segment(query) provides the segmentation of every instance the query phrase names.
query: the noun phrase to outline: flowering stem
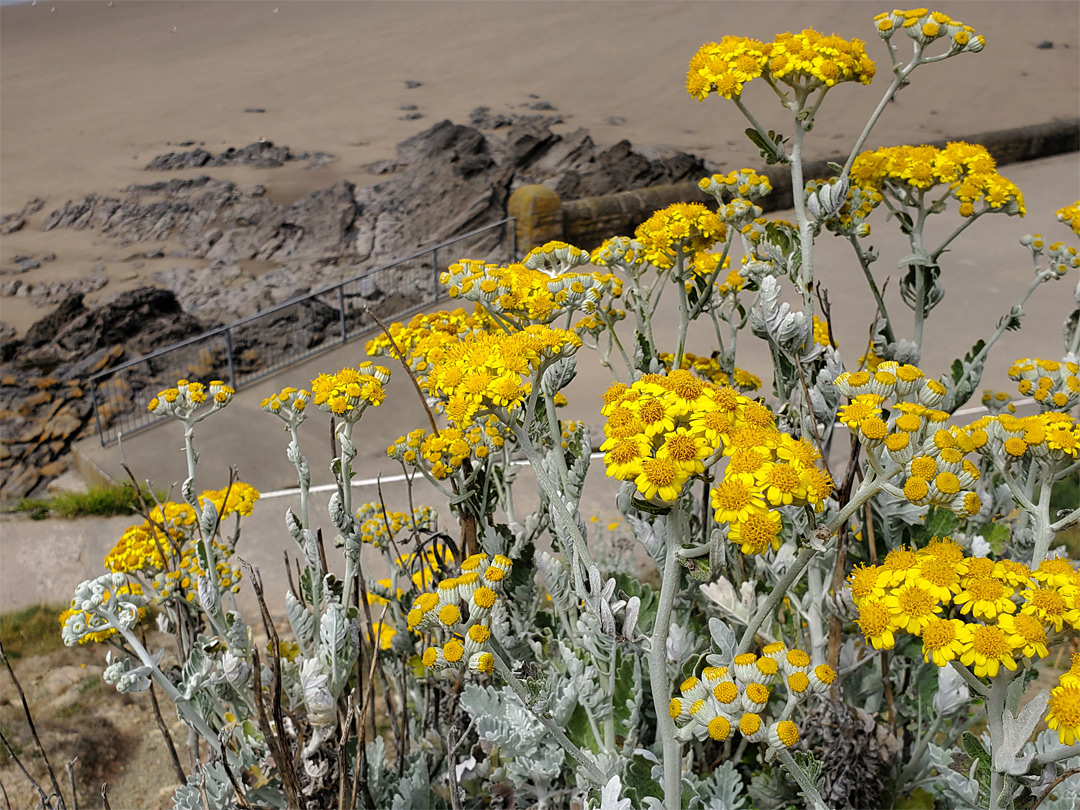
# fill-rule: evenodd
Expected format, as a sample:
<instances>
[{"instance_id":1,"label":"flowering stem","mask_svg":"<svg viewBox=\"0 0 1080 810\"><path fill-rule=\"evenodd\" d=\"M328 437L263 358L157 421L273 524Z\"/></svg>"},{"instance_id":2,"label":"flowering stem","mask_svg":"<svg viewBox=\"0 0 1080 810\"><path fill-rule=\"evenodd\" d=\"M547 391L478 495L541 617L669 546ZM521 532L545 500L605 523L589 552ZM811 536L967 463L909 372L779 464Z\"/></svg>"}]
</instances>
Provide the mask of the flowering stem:
<instances>
[{"instance_id":1,"label":"flowering stem","mask_svg":"<svg viewBox=\"0 0 1080 810\"><path fill-rule=\"evenodd\" d=\"M816 810L829 810L828 806L823 801L818 790L786 749L779 749L777 753L778 759L787 771L798 784L803 796L812 806Z\"/></svg>"},{"instance_id":2,"label":"flowering stem","mask_svg":"<svg viewBox=\"0 0 1080 810\"><path fill-rule=\"evenodd\" d=\"M121 622L118 615L100 605L96 611L109 621L111 625L119 631L143 665L149 668L152 677L175 704L187 723L202 735L216 751L221 752L221 742L202 717L183 696L177 688L160 670L149 653L135 634Z\"/></svg>"},{"instance_id":3,"label":"flowering stem","mask_svg":"<svg viewBox=\"0 0 1080 810\"><path fill-rule=\"evenodd\" d=\"M673 278L679 289L679 305L680 317L678 329L677 344L672 369L681 369L687 332L690 319L686 289L683 277L685 261L680 247L677 257L675 271Z\"/></svg>"},{"instance_id":4,"label":"flowering stem","mask_svg":"<svg viewBox=\"0 0 1080 810\"><path fill-rule=\"evenodd\" d=\"M776 607L810 562L819 552L812 547L804 547L765 600L760 605L748 622L735 654L747 653L755 643L756 634L767 617L772 615ZM849 502L831 519L822 532L822 537L828 532L827 538L831 538L850 516L881 489L883 481L892 477L902 469L901 465L897 465L886 471L880 480L875 474L867 476Z\"/></svg>"},{"instance_id":5,"label":"flowering stem","mask_svg":"<svg viewBox=\"0 0 1080 810\"><path fill-rule=\"evenodd\" d=\"M889 44L890 52L894 59L894 79L885 92L856 141L846 162L841 176L845 176L849 173L855 159L859 153L872 129L897 90L902 86L908 76L921 61L922 47L919 43L915 42L912 60L904 67L898 69L898 64L895 60L895 54L891 42Z\"/></svg>"},{"instance_id":6,"label":"flowering stem","mask_svg":"<svg viewBox=\"0 0 1080 810\"><path fill-rule=\"evenodd\" d=\"M805 209L805 185L803 176L802 147L806 130L803 122L796 117L794 137L791 158L791 171L793 200L799 231L801 257L799 272L799 283L803 299L803 309L805 318L808 325L812 324L813 310L813 301L812 288L814 276L813 257L813 241L812 226ZM808 329L807 338L812 346L813 338L812 329ZM809 349L808 344L803 349Z\"/></svg>"},{"instance_id":7,"label":"flowering stem","mask_svg":"<svg viewBox=\"0 0 1080 810\"><path fill-rule=\"evenodd\" d=\"M668 709L670 698L670 685L667 669L667 643L674 600L679 586L680 565L676 554L685 524L684 511L677 506L666 518L669 530L660 593L648 657L652 695L657 719L657 731L662 743L664 810L681 810L681 781L682 747L676 737L676 727Z\"/></svg>"},{"instance_id":8,"label":"flowering stem","mask_svg":"<svg viewBox=\"0 0 1080 810\"><path fill-rule=\"evenodd\" d=\"M1036 569L1045 558L1055 533L1050 517L1050 509L1051 491L1054 477L1052 468L1041 465L1042 469L1041 481L1034 528L1035 536L1031 569Z\"/></svg>"},{"instance_id":9,"label":"flowering stem","mask_svg":"<svg viewBox=\"0 0 1080 810\"><path fill-rule=\"evenodd\" d=\"M592 759L566 736L564 731L550 719L533 710L525 687L513 673L496 647L501 650L501 645L491 637L492 654L497 668L504 679L531 714L551 733L557 743L576 760L588 777L598 786L603 785L606 780Z\"/></svg>"},{"instance_id":10,"label":"flowering stem","mask_svg":"<svg viewBox=\"0 0 1080 810\"><path fill-rule=\"evenodd\" d=\"M878 309L885 321L885 337L888 342L896 342L891 322L882 296L874 280L865 256L854 235L849 235L849 240L856 254L860 266L874 296Z\"/></svg>"},{"instance_id":11,"label":"flowering stem","mask_svg":"<svg viewBox=\"0 0 1080 810\"><path fill-rule=\"evenodd\" d=\"M989 695L989 690L970 670L956 659L954 659L949 662L953 668L977 694L986 697Z\"/></svg>"}]
</instances>

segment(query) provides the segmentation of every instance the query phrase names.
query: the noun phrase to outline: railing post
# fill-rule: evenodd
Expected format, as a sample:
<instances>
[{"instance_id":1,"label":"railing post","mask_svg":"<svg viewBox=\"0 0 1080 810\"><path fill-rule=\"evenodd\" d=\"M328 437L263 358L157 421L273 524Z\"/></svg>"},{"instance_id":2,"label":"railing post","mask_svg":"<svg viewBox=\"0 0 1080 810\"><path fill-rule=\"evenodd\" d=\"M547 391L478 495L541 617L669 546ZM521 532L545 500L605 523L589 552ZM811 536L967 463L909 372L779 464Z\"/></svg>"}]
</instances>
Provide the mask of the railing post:
<instances>
[{"instance_id":1,"label":"railing post","mask_svg":"<svg viewBox=\"0 0 1080 810\"><path fill-rule=\"evenodd\" d=\"M344 284L338 286L338 298L340 313L340 323L342 336L341 343L344 344L347 339L346 315L344 291L343 292Z\"/></svg>"},{"instance_id":2,"label":"railing post","mask_svg":"<svg viewBox=\"0 0 1080 810\"><path fill-rule=\"evenodd\" d=\"M433 282L433 286L432 290L433 294L433 300L437 302L440 298L439 271L437 260L437 247L432 252Z\"/></svg>"},{"instance_id":3,"label":"railing post","mask_svg":"<svg viewBox=\"0 0 1080 810\"><path fill-rule=\"evenodd\" d=\"M230 383L230 386L235 389L236 387L236 379L233 355L233 347L231 329L225 329L225 337L227 357L227 365Z\"/></svg>"},{"instance_id":4,"label":"railing post","mask_svg":"<svg viewBox=\"0 0 1080 810\"><path fill-rule=\"evenodd\" d=\"M91 389L91 396L95 421L99 435L99 440L102 447L106 446L102 423L101 422L97 397L97 386L91 379L87 384Z\"/></svg>"}]
</instances>

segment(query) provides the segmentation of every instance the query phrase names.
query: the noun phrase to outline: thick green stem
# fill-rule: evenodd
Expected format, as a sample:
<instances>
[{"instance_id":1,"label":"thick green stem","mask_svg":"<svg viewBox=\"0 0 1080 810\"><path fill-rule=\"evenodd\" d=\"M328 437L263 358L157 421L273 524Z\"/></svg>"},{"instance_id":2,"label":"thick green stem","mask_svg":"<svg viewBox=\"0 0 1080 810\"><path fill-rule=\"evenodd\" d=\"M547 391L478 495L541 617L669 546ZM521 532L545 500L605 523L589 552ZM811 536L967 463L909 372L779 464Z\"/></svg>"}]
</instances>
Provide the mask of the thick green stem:
<instances>
[{"instance_id":1,"label":"thick green stem","mask_svg":"<svg viewBox=\"0 0 1080 810\"><path fill-rule=\"evenodd\" d=\"M680 531L684 524L683 512L677 505L667 519L669 532L666 541L666 550L660 595L652 634L648 660L653 701L657 719L657 731L662 743L664 810L681 810L681 782L682 746L676 737L676 727L668 709L671 697L667 665L667 643L674 600L678 589L681 569L676 554L682 535Z\"/></svg>"}]
</instances>

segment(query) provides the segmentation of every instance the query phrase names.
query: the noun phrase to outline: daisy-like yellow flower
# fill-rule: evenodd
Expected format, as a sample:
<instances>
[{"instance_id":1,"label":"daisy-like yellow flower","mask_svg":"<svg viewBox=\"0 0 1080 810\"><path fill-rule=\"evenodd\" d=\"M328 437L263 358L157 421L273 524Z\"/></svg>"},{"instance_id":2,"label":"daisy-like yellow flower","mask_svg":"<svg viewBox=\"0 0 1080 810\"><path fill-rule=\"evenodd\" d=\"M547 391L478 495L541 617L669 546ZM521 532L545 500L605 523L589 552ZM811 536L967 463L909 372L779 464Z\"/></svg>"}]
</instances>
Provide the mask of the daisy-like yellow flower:
<instances>
[{"instance_id":1,"label":"daisy-like yellow flower","mask_svg":"<svg viewBox=\"0 0 1080 810\"><path fill-rule=\"evenodd\" d=\"M728 475L713 488L711 494L711 503L715 511L714 516L718 523L743 523L754 513L766 512L768 508L760 488L752 475L742 473Z\"/></svg>"},{"instance_id":2,"label":"daisy-like yellow flower","mask_svg":"<svg viewBox=\"0 0 1080 810\"><path fill-rule=\"evenodd\" d=\"M940 667L946 666L948 662L957 658L963 652L965 640L970 633L969 626L957 619L944 619L935 617L930 619L924 627L922 633L924 660Z\"/></svg>"},{"instance_id":3,"label":"daisy-like yellow flower","mask_svg":"<svg viewBox=\"0 0 1080 810\"><path fill-rule=\"evenodd\" d=\"M871 643L875 649L892 649L895 645L895 636L894 632L897 628L895 621L895 616L884 601L866 600L859 610L859 618L857 622L867 641Z\"/></svg>"},{"instance_id":4,"label":"daisy-like yellow flower","mask_svg":"<svg viewBox=\"0 0 1080 810\"><path fill-rule=\"evenodd\" d=\"M918 568L914 581L927 589L940 601L947 603L962 590L960 583L960 564L945 555L940 556L920 556Z\"/></svg>"},{"instance_id":5,"label":"daisy-like yellow flower","mask_svg":"<svg viewBox=\"0 0 1080 810\"><path fill-rule=\"evenodd\" d=\"M731 524L728 537L731 542L740 545L744 554L764 554L770 547L774 550L778 549L780 545L779 537L782 527L782 521L779 512L774 511L752 513L745 522Z\"/></svg>"},{"instance_id":6,"label":"daisy-like yellow flower","mask_svg":"<svg viewBox=\"0 0 1080 810\"><path fill-rule=\"evenodd\" d=\"M1049 729L1058 731L1059 742L1064 745L1074 745L1080 737L1080 687L1061 685L1052 690L1046 718Z\"/></svg>"},{"instance_id":7,"label":"daisy-like yellow flower","mask_svg":"<svg viewBox=\"0 0 1080 810\"><path fill-rule=\"evenodd\" d=\"M1013 646L1006 634L996 625L970 625L963 641L963 651L960 657L961 663L972 668L977 677L988 676L992 678L996 676L1001 665L1011 670L1016 670L1017 664L1013 657Z\"/></svg>"},{"instance_id":8,"label":"daisy-like yellow flower","mask_svg":"<svg viewBox=\"0 0 1080 810\"><path fill-rule=\"evenodd\" d=\"M641 462L641 471L634 480L640 494L646 499L655 499L668 503L674 503L678 498L684 485L690 476L687 472L681 469L669 460L664 458L647 458Z\"/></svg>"},{"instance_id":9,"label":"daisy-like yellow flower","mask_svg":"<svg viewBox=\"0 0 1080 810\"><path fill-rule=\"evenodd\" d=\"M1045 658L1048 654L1046 632L1042 622L1035 617L1027 614L1014 615L999 615L997 622L998 626L1008 635L1010 644L1025 657L1032 658Z\"/></svg>"},{"instance_id":10,"label":"daisy-like yellow flower","mask_svg":"<svg viewBox=\"0 0 1080 810\"><path fill-rule=\"evenodd\" d=\"M885 588L880 584L881 572L878 566L868 566L860 564L853 569L847 580L849 589L856 607L860 607L867 601L871 599L880 600L885 597Z\"/></svg>"},{"instance_id":11,"label":"daisy-like yellow flower","mask_svg":"<svg viewBox=\"0 0 1080 810\"><path fill-rule=\"evenodd\" d=\"M906 581L915 577L917 572L918 559L915 553L904 545L889 552L883 562L882 569L885 587L895 587Z\"/></svg>"},{"instance_id":12,"label":"daisy-like yellow flower","mask_svg":"<svg viewBox=\"0 0 1080 810\"><path fill-rule=\"evenodd\" d=\"M1020 592L1020 596L1025 600L1020 609L1021 614L1034 616L1048 626L1059 632L1063 629L1063 625L1067 623L1075 627L1080 624L1080 612L1075 605L1071 606L1064 596L1056 589L1041 587L1033 587Z\"/></svg>"},{"instance_id":13,"label":"daisy-like yellow flower","mask_svg":"<svg viewBox=\"0 0 1080 810\"><path fill-rule=\"evenodd\" d=\"M908 584L895 589L884 598L884 603L893 615L893 621L897 628L915 635L920 635L922 630L933 617L943 609L931 591L915 582Z\"/></svg>"},{"instance_id":14,"label":"daisy-like yellow flower","mask_svg":"<svg viewBox=\"0 0 1080 810\"><path fill-rule=\"evenodd\" d=\"M961 614L992 620L999 614L1010 614L1016 612L1016 605L1010 598L1014 593L1013 589L1000 581L989 577L967 578L962 591L953 598L954 603L961 606Z\"/></svg>"}]
</instances>

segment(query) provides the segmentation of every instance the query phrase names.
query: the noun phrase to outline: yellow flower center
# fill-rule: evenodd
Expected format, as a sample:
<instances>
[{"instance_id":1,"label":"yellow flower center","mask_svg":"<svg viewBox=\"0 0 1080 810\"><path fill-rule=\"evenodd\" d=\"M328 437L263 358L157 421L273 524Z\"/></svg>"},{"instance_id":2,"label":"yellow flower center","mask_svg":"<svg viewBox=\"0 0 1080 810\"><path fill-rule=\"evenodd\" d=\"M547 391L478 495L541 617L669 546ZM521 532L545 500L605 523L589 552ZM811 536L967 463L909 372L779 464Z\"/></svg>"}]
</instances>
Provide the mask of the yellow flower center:
<instances>
[{"instance_id":1,"label":"yellow flower center","mask_svg":"<svg viewBox=\"0 0 1080 810\"><path fill-rule=\"evenodd\" d=\"M663 487L670 485L675 479L677 475L677 471L673 464L666 459L660 458L653 458L644 461L642 467L645 477L649 482L658 486Z\"/></svg>"},{"instance_id":2,"label":"yellow flower center","mask_svg":"<svg viewBox=\"0 0 1080 810\"><path fill-rule=\"evenodd\" d=\"M714 689L713 693L716 699L723 704L729 704L738 698L738 690L735 684L729 681L718 684Z\"/></svg>"},{"instance_id":3,"label":"yellow flower center","mask_svg":"<svg viewBox=\"0 0 1080 810\"><path fill-rule=\"evenodd\" d=\"M797 488L800 482L800 477L797 471L788 465L784 464L774 464L769 468L766 480L769 486L774 486L783 492L792 492Z\"/></svg>"},{"instance_id":4,"label":"yellow flower center","mask_svg":"<svg viewBox=\"0 0 1080 810\"><path fill-rule=\"evenodd\" d=\"M754 703L766 703L769 697L769 690L761 684L755 683L751 683L746 686L745 692L748 699Z\"/></svg>"},{"instance_id":5,"label":"yellow flower center","mask_svg":"<svg viewBox=\"0 0 1080 810\"><path fill-rule=\"evenodd\" d=\"M786 720L777 724L777 735L785 747L789 747L793 745L798 741L799 737L797 726L792 721Z\"/></svg>"},{"instance_id":6,"label":"yellow flower center","mask_svg":"<svg viewBox=\"0 0 1080 810\"><path fill-rule=\"evenodd\" d=\"M932 619L923 630L922 635L923 642L928 649L941 650L956 640L956 630L951 621L944 619Z\"/></svg>"},{"instance_id":7,"label":"yellow flower center","mask_svg":"<svg viewBox=\"0 0 1080 810\"><path fill-rule=\"evenodd\" d=\"M697 447L692 437L685 434L673 434L668 436L665 442L668 456L673 460L677 462L685 462L694 460L697 455Z\"/></svg>"},{"instance_id":8,"label":"yellow flower center","mask_svg":"<svg viewBox=\"0 0 1080 810\"><path fill-rule=\"evenodd\" d=\"M1065 600L1054 589L1042 588L1036 588L1031 590L1028 600L1034 607L1051 615L1060 615L1064 613L1066 606Z\"/></svg>"},{"instance_id":9,"label":"yellow flower center","mask_svg":"<svg viewBox=\"0 0 1080 810\"><path fill-rule=\"evenodd\" d=\"M901 611L908 616L917 617L924 616L932 612L937 602L929 592L916 585L910 585L902 590L897 597Z\"/></svg>"},{"instance_id":10,"label":"yellow flower center","mask_svg":"<svg viewBox=\"0 0 1080 810\"><path fill-rule=\"evenodd\" d=\"M909 569L917 563L917 558L915 553L903 546L889 552L884 561L884 568L895 571L903 571Z\"/></svg>"},{"instance_id":11,"label":"yellow flower center","mask_svg":"<svg viewBox=\"0 0 1080 810\"><path fill-rule=\"evenodd\" d=\"M977 625L972 636L972 644L975 652L988 658L1002 658L1011 654L1011 646L1002 631L995 626Z\"/></svg>"},{"instance_id":12,"label":"yellow flower center","mask_svg":"<svg viewBox=\"0 0 1080 810\"><path fill-rule=\"evenodd\" d=\"M876 636L888 629L892 620L892 616L886 605L876 602L868 602L860 609L858 623L865 636Z\"/></svg>"},{"instance_id":13,"label":"yellow flower center","mask_svg":"<svg viewBox=\"0 0 1080 810\"><path fill-rule=\"evenodd\" d=\"M1072 686L1054 688L1052 692L1048 713L1057 718L1060 725L1076 728L1080 726L1080 687Z\"/></svg>"}]
</instances>

